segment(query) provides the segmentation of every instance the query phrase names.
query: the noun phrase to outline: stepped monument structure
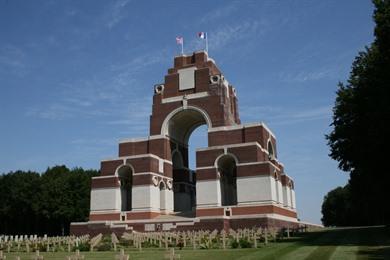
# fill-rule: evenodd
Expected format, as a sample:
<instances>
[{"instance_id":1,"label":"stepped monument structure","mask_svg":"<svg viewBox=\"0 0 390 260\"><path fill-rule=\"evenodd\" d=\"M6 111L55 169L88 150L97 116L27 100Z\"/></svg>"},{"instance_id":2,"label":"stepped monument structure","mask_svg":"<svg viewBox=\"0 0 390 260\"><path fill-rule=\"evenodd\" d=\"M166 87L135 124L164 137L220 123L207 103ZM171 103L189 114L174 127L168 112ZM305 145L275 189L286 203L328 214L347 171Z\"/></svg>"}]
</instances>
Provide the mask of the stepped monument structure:
<instances>
[{"instance_id":1,"label":"stepped monument structure","mask_svg":"<svg viewBox=\"0 0 390 260\"><path fill-rule=\"evenodd\" d=\"M264 123L241 124L239 115L238 100L236 91L206 52L201 51L188 55L174 57L174 66L168 70L163 83L155 85L154 92L149 136L144 138L123 140L119 142L118 157L101 161L101 175L92 179L91 190L90 217L88 222L71 224L71 234L126 232L133 230L140 231L222 229L233 229L257 226L289 227L298 226L293 179L285 173L283 164L278 161L276 137ZM189 169L188 141L192 132L201 125L206 125L208 130L208 146L196 149L196 169Z\"/></svg>"}]
</instances>

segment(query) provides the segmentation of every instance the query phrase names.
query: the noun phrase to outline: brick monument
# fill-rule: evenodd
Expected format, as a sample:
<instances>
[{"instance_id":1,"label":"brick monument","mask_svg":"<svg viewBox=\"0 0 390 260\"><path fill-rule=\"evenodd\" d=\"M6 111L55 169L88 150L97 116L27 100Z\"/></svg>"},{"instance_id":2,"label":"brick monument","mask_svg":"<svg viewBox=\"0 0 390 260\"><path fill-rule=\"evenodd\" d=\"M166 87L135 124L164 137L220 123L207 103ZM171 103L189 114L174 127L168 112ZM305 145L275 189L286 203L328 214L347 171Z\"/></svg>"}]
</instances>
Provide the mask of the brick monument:
<instances>
[{"instance_id":1,"label":"brick monument","mask_svg":"<svg viewBox=\"0 0 390 260\"><path fill-rule=\"evenodd\" d=\"M182 55L174 58L174 67L169 69L163 84L155 84L154 91L152 113L150 117L150 133L147 138L120 140L118 157L101 161L101 176L92 178L90 218L88 222L71 224L71 234L122 232L131 230L144 231L173 230L222 229L262 226L290 227L298 225L295 201L294 182L284 171L284 166L277 160L276 137L264 123L240 124L236 90L226 79L214 62L203 50L188 56ZM189 169L188 158L188 141L192 132L200 125L206 125L208 129L208 147L196 149L196 170Z\"/></svg>"}]
</instances>

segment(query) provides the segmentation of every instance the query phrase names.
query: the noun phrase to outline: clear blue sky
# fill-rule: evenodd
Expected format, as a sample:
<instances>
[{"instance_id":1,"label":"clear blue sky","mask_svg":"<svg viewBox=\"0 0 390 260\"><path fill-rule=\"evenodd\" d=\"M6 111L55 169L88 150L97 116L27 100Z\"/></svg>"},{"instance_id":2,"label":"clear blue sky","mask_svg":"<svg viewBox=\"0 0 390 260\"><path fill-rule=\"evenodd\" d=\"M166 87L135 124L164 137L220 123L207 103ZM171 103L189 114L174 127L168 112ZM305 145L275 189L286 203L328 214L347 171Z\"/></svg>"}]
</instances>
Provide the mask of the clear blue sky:
<instances>
[{"instance_id":1,"label":"clear blue sky","mask_svg":"<svg viewBox=\"0 0 390 260\"><path fill-rule=\"evenodd\" d=\"M183 35L187 53L203 48L202 42L195 37L198 31L209 32L209 53L238 92L240 113L242 122L264 121L277 135L279 158L285 165L286 172L295 179L298 211L301 219L320 224L322 198L329 190L346 183L348 176L337 169L337 164L328 157L329 152L324 135L329 132L337 82L346 81L354 56L373 40L372 4L369 0L329 1L172 1L20 1L0 0L0 172L4 173L16 169L43 171L49 166L64 164L69 167L98 168L101 159L117 155L118 139L147 136L154 84L162 82L167 69L172 66L174 56L180 52L175 40L176 35ZM207 130L203 126L191 138L192 147L206 145L202 138Z\"/></svg>"}]
</instances>

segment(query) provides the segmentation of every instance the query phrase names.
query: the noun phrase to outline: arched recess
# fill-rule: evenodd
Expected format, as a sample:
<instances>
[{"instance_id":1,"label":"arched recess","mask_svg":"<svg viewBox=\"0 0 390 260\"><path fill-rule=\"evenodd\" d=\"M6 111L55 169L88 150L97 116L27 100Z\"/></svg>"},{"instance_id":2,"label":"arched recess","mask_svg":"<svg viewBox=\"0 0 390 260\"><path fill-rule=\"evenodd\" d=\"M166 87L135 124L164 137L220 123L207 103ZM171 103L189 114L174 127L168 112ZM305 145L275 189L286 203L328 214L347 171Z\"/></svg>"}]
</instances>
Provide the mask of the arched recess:
<instances>
[{"instance_id":1,"label":"arched recess","mask_svg":"<svg viewBox=\"0 0 390 260\"><path fill-rule=\"evenodd\" d=\"M220 176L221 196L221 205L226 206L237 205L237 162L234 156L230 154L225 154L217 159L217 168Z\"/></svg>"},{"instance_id":2,"label":"arched recess","mask_svg":"<svg viewBox=\"0 0 390 260\"><path fill-rule=\"evenodd\" d=\"M188 143L191 135L195 129L203 125L212 126L208 114L202 109L192 106L185 107L187 108L181 107L176 109L169 114L164 121L161 131L162 134L169 137L171 144L173 176L173 181L174 203L173 207L175 212L194 212L196 201L196 183L195 172L189 169L189 154Z\"/></svg>"},{"instance_id":3,"label":"arched recess","mask_svg":"<svg viewBox=\"0 0 390 260\"><path fill-rule=\"evenodd\" d=\"M276 156L275 155L274 148L271 141L269 139L267 145L268 155L269 159L273 160L273 158L274 160Z\"/></svg>"},{"instance_id":4,"label":"arched recess","mask_svg":"<svg viewBox=\"0 0 390 260\"><path fill-rule=\"evenodd\" d=\"M133 171L134 173L133 168L129 165L122 165L117 169L117 173L120 183L121 204L121 211L131 211L132 209L132 191Z\"/></svg>"},{"instance_id":5,"label":"arched recess","mask_svg":"<svg viewBox=\"0 0 390 260\"><path fill-rule=\"evenodd\" d=\"M180 152L177 149L172 152L172 159L173 169L180 169L184 167L183 157L182 156Z\"/></svg>"},{"instance_id":6,"label":"arched recess","mask_svg":"<svg viewBox=\"0 0 390 260\"><path fill-rule=\"evenodd\" d=\"M164 211L165 209L166 211L166 192L165 194L166 186L165 184L162 180L159 185L160 195L160 210Z\"/></svg>"}]
</instances>

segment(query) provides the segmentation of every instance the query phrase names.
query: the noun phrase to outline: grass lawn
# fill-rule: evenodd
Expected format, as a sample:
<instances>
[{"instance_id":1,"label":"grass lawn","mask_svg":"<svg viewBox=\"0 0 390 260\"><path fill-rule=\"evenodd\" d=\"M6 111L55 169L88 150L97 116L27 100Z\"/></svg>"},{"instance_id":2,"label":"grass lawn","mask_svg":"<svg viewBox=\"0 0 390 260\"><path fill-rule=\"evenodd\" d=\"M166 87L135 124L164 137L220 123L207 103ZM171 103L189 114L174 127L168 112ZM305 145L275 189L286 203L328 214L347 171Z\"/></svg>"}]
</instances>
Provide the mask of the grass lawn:
<instances>
[{"instance_id":1,"label":"grass lawn","mask_svg":"<svg viewBox=\"0 0 390 260\"><path fill-rule=\"evenodd\" d=\"M181 259L224 259L222 260L232 259L320 259L390 259L390 230L383 227L360 227L362 228L326 229L319 232L306 233L299 237L295 237L275 243L271 242L266 246L262 245L258 248L244 249L231 249L223 250L219 249L199 250L186 249L180 250L176 249L176 253L181 255ZM151 249L144 249L141 252L127 249L126 254L130 254L130 259L164 259L166 252L165 250ZM87 259L114 259L118 253L112 252L80 252ZM63 259L71 254L63 252L47 253L43 252L44 259ZM7 259L15 259L16 254L22 258L31 260L34 255L33 253L6 253Z\"/></svg>"}]
</instances>

